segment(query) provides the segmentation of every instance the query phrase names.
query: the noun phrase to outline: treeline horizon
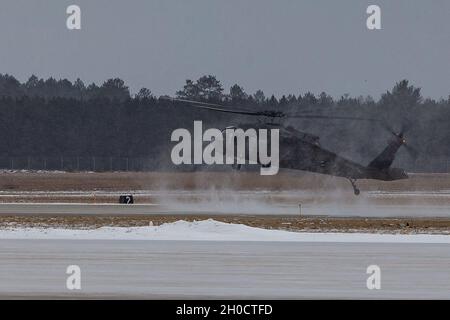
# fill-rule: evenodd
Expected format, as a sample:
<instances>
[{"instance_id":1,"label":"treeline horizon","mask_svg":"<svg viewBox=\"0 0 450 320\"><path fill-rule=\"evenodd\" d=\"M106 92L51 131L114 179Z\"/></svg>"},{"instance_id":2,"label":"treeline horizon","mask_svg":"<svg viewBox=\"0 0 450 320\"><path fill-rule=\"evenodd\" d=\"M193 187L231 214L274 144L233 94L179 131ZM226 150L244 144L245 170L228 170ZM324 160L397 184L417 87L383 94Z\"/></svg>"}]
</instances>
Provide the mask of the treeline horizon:
<instances>
[{"instance_id":1,"label":"treeline horizon","mask_svg":"<svg viewBox=\"0 0 450 320\"><path fill-rule=\"evenodd\" d=\"M147 168L173 168L170 162L170 150L173 145L170 141L170 133L177 128L191 128L194 120L203 120L205 126L222 128L227 126L260 121L251 117L223 114L189 108L187 104L175 103L153 95L150 89L143 88L133 95L123 80L118 78L109 79L98 85L93 83L86 86L79 78L73 82L66 79L41 79L35 76L22 83L10 75L0 74L0 131L2 138L0 145L0 157L91 157L145 157L151 162ZM374 117L383 119L398 132L407 125L406 139L418 152L418 159L413 159L400 150L395 166L418 167L423 171L443 171L432 163L450 158L450 98L437 100L421 97L421 89L410 84L408 80L399 81L376 100L369 96L353 97L345 93L338 99L334 99L324 91L317 95L310 93L284 95L278 98L272 95L266 97L262 90L248 94L238 83L226 90L215 76L207 75L194 81L186 80L185 86L175 93L175 97L242 107L251 110L277 110L289 112L310 112L316 114ZM350 121L329 121L286 119L284 124L294 126L303 131L319 135L324 147L348 158L364 164L376 155L385 145L391 135L374 123Z\"/></svg>"},{"instance_id":2,"label":"treeline horizon","mask_svg":"<svg viewBox=\"0 0 450 320\"><path fill-rule=\"evenodd\" d=\"M48 99L55 98L68 98L80 100L87 100L100 98L117 99L123 101L129 99L140 99L149 98L157 99L168 95L155 96L151 90L145 87L141 88L137 93L133 94L122 78L112 78L105 80L100 86L94 82L87 85L79 78L72 82L66 78L58 79L51 77L46 79L31 75L26 82L21 82L11 75L0 73L0 97L40 97ZM351 102L365 103L373 106L377 101L370 95L361 95L354 97L347 93L342 94L339 99L335 99L324 91L317 95L307 90L303 93L282 95L277 98L273 93L267 96L261 89L252 94L246 93L243 87L238 84L232 85L226 93L220 81L213 75L205 75L194 81L187 79L183 89L175 93L176 97L183 98L189 98L202 101L229 102L243 102L265 104L276 106L281 105L297 104L301 106L315 106L347 105ZM450 100L450 88L447 99L423 98L420 93L421 88L410 86L407 94L414 98L413 103L420 102L427 104L448 104ZM408 89L409 80L404 79L395 83L394 89ZM379 102L385 98L390 92L388 88L378 101Z\"/></svg>"}]
</instances>

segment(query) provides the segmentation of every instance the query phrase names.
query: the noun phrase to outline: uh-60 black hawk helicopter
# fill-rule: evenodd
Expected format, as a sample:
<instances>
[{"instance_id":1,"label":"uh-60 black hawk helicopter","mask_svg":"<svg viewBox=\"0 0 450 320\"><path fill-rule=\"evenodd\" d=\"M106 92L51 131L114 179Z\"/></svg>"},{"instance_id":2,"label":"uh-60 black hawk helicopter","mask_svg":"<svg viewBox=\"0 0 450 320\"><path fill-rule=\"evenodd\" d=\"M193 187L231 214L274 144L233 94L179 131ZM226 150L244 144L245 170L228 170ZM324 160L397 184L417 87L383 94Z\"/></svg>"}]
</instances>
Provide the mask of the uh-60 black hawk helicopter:
<instances>
[{"instance_id":1,"label":"uh-60 black hawk helicopter","mask_svg":"<svg viewBox=\"0 0 450 320\"><path fill-rule=\"evenodd\" d=\"M260 117L271 120L265 122L239 125L235 127L245 130L249 128L259 129L258 127L266 129L274 126L280 129L279 140L279 168L306 171L345 178L349 180L353 188L355 195L359 195L360 191L355 184L357 179L369 179L389 181L408 179L408 174L402 168L392 168L391 166L400 147L404 146L413 157L417 157L417 152L407 144L404 135L406 128L402 128L398 134L381 119L356 117L319 115L313 114L287 114L281 111L268 110L264 111L252 111L236 108L231 108L218 104L166 97L165 99L195 108L217 112L237 114ZM296 129L291 126L284 126L273 120L282 118L347 120L366 121L378 122L384 128L390 132L394 137L380 154L367 165L365 166L343 157L320 146L319 137ZM240 170L240 165L232 166Z\"/></svg>"}]
</instances>

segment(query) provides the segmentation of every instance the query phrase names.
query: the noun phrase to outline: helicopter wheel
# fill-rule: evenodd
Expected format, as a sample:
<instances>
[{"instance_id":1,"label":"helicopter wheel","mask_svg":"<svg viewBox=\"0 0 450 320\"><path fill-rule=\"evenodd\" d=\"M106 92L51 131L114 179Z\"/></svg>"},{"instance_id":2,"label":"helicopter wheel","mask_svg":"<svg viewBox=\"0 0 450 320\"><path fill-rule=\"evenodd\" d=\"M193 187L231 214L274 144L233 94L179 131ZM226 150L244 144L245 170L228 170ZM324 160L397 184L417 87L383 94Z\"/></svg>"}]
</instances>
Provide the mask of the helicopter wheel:
<instances>
[{"instance_id":1,"label":"helicopter wheel","mask_svg":"<svg viewBox=\"0 0 450 320\"><path fill-rule=\"evenodd\" d=\"M355 195L359 195L360 194L360 190L357 188L356 183L356 179L349 179L350 182L353 188L354 192Z\"/></svg>"}]
</instances>

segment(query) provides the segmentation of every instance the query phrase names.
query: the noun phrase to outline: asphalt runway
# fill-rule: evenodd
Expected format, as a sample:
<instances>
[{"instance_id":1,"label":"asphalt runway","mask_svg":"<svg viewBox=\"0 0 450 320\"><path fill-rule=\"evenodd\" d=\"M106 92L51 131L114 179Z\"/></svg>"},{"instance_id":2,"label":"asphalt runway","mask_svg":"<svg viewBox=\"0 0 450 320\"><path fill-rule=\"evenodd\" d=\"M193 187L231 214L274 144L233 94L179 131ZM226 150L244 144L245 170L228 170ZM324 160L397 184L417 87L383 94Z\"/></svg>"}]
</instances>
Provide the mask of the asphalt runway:
<instances>
[{"instance_id":1,"label":"asphalt runway","mask_svg":"<svg viewBox=\"0 0 450 320\"><path fill-rule=\"evenodd\" d=\"M108 215L127 214L131 215L138 214L170 214L171 210L166 210L159 205L147 204L135 204L131 205L111 204L91 204L55 203L0 203L0 216L11 215L44 215Z\"/></svg>"},{"instance_id":2,"label":"asphalt runway","mask_svg":"<svg viewBox=\"0 0 450 320\"><path fill-rule=\"evenodd\" d=\"M299 216L300 212L298 204L278 204L250 203L243 201L229 204L211 202L207 203L176 203L172 205L164 204L134 204L130 205L112 204L63 203L0 203L0 216L22 215L27 216L64 215L165 215L222 215L226 214L249 215L290 215ZM315 204L302 206L301 215L321 216L354 217L450 217L450 206L430 205L330 205Z\"/></svg>"},{"instance_id":3,"label":"asphalt runway","mask_svg":"<svg viewBox=\"0 0 450 320\"><path fill-rule=\"evenodd\" d=\"M450 299L450 245L440 244L350 243L266 242L174 241L67 240L2 240L0 244L0 298L295 298L361 298L365 299L394 298ZM81 291L71 291L66 288L66 266L75 264L81 267ZM374 263L381 268L381 290L369 290L366 286L366 267Z\"/></svg>"},{"instance_id":4,"label":"asphalt runway","mask_svg":"<svg viewBox=\"0 0 450 320\"><path fill-rule=\"evenodd\" d=\"M395 191L388 192L376 191L366 192L357 197L347 193L320 193L308 191L280 191L258 190L249 191L211 190L149 190L93 191L0 191L0 215L26 215L30 216L59 215L181 215L262 215L297 216L301 214L311 216L352 217L377 217L381 218L398 217L415 217L432 218L439 217L450 218L450 189L431 191ZM133 194L135 198L135 203L131 205L124 205L118 204L119 194Z\"/></svg>"}]
</instances>

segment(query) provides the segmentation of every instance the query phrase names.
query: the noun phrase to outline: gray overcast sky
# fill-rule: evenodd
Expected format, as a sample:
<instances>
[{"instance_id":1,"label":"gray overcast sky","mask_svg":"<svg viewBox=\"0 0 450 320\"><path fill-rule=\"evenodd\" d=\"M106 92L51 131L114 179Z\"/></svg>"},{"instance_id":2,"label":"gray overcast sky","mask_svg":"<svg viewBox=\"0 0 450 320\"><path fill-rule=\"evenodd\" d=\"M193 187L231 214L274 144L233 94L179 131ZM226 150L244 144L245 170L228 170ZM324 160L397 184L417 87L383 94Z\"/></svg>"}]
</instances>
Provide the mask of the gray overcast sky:
<instances>
[{"instance_id":1,"label":"gray overcast sky","mask_svg":"<svg viewBox=\"0 0 450 320\"><path fill-rule=\"evenodd\" d=\"M450 93L450 0L415 1L411 0L369 1L343 0L339 1L327 0L122 0L1 0L0 21L0 72L13 74L22 82L32 74L39 76L74 79L80 77L85 83L102 81L110 77L122 77L134 92L145 85L156 94L172 94L183 86L185 79L196 79L203 74L214 74L227 88L236 82L252 93L261 88L267 95L326 91L336 97L346 93L356 96L369 94L376 97L393 86L396 81L406 78L421 87L424 95L436 98L447 97ZM66 7L71 4L79 4L82 11L82 31L70 31L66 29ZM366 9L369 4L378 4L382 11L382 30L369 31L366 27Z\"/></svg>"}]
</instances>

